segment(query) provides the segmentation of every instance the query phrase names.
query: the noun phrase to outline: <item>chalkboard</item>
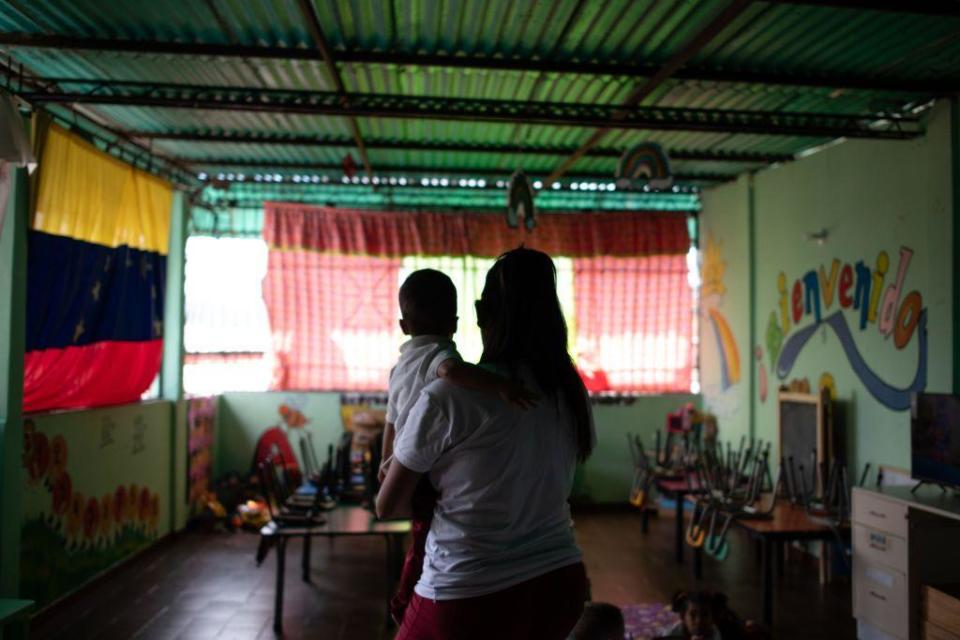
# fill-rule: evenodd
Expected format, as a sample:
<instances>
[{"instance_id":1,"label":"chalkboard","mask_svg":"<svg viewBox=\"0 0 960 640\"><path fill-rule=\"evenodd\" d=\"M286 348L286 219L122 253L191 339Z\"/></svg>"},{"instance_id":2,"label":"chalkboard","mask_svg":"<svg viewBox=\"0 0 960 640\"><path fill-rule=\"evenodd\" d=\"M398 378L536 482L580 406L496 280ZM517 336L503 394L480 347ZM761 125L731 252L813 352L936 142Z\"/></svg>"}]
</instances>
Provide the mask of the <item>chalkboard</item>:
<instances>
[{"instance_id":1,"label":"chalkboard","mask_svg":"<svg viewBox=\"0 0 960 640\"><path fill-rule=\"evenodd\" d=\"M782 392L779 396L779 447L780 457L787 462L792 455L795 473L799 473L800 464L804 467L804 474L809 487L813 487L817 477L816 471L824 461L830 460L834 453L831 446L832 440L831 426L827 417L829 413L824 403L829 401L822 395L791 393Z\"/></svg>"},{"instance_id":2,"label":"chalkboard","mask_svg":"<svg viewBox=\"0 0 960 640\"><path fill-rule=\"evenodd\" d=\"M795 464L802 464L809 469L811 456L811 452L817 452L820 448L818 442L818 426L817 405L804 402L788 401L781 401L780 410L781 434L781 454L785 459L792 456Z\"/></svg>"}]
</instances>

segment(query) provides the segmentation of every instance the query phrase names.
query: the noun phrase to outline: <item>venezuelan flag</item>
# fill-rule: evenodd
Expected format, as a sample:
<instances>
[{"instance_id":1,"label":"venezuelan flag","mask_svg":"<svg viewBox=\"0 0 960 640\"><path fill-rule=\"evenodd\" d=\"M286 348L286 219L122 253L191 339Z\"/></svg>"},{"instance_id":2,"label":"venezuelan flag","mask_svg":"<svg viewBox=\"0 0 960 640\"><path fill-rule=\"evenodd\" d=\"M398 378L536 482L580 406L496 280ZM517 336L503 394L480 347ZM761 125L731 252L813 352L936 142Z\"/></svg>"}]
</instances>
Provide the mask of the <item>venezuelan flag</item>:
<instances>
[{"instance_id":1,"label":"venezuelan flag","mask_svg":"<svg viewBox=\"0 0 960 640\"><path fill-rule=\"evenodd\" d=\"M50 126L41 157L37 198L28 241L27 302L27 340L25 362L24 412L87 407L138 401L158 373L162 356L163 314L170 213L173 193L171 185L119 161L58 126Z\"/></svg>"}]
</instances>

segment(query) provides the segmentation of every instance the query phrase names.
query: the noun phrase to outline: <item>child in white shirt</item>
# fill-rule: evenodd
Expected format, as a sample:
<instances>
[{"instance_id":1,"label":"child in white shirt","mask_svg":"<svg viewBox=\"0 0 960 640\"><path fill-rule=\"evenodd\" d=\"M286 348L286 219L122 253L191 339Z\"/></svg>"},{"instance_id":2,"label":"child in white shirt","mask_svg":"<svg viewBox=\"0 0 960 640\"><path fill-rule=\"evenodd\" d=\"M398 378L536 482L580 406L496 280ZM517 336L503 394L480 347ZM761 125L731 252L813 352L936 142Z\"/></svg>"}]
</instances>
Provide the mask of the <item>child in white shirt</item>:
<instances>
[{"instance_id":1,"label":"child in white shirt","mask_svg":"<svg viewBox=\"0 0 960 640\"><path fill-rule=\"evenodd\" d=\"M524 408L530 408L538 398L523 386L462 360L452 339L457 327L457 290L448 276L436 270L423 269L411 273L400 288L401 330L412 338L401 346L399 361L390 374L382 463L379 476L381 483L391 462L395 436L402 430L407 414L427 384L439 377L457 385L498 394L505 400ZM399 625L422 570L425 543L437 495L425 474L413 496L412 521L413 543L407 553L397 592L391 603L391 612Z\"/></svg>"}]
</instances>

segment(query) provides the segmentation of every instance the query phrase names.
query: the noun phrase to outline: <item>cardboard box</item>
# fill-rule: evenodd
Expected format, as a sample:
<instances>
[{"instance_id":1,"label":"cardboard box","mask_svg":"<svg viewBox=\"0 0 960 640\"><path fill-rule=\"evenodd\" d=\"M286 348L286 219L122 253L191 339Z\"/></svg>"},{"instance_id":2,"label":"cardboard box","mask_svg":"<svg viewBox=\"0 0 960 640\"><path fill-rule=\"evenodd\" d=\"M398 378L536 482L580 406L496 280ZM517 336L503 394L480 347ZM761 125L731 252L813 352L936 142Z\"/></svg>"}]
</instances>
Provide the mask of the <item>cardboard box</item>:
<instances>
[{"instance_id":1,"label":"cardboard box","mask_svg":"<svg viewBox=\"0 0 960 640\"><path fill-rule=\"evenodd\" d=\"M941 630L950 634L949 638L956 638L960 640L960 585L940 585L934 586L926 585L923 589L923 614L925 623L931 623Z\"/></svg>"},{"instance_id":2,"label":"cardboard box","mask_svg":"<svg viewBox=\"0 0 960 640\"><path fill-rule=\"evenodd\" d=\"M948 631L939 626L928 621L924 623L924 631L923 636L924 640L960 640L960 635L955 634Z\"/></svg>"}]
</instances>

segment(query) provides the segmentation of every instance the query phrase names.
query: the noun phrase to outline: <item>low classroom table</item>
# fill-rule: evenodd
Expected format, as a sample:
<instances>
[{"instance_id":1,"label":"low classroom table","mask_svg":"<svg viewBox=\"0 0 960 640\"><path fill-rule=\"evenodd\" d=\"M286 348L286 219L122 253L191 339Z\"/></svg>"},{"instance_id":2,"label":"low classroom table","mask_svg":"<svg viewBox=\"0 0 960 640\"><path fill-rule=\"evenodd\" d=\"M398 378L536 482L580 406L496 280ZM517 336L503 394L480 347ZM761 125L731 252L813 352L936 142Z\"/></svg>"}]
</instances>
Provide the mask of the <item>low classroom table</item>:
<instances>
[{"instance_id":1,"label":"low classroom table","mask_svg":"<svg viewBox=\"0 0 960 640\"><path fill-rule=\"evenodd\" d=\"M687 479L678 479L675 475L663 478L658 478L654 481L658 493L676 501L675 514L675 557L678 564L683 564L684 534L685 530L684 515L685 502L688 498L702 494L705 491ZM648 532L648 510L644 508L642 527L644 533ZM695 555L695 563L699 560Z\"/></svg>"},{"instance_id":2,"label":"low classroom table","mask_svg":"<svg viewBox=\"0 0 960 640\"><path fill-rule=\"evenodd\" d=\"M732 522L739 528L744 530L761 545L762 578L763 604L762 602L763 622L767 627L772 627L773 619L773 553L775 546L796 541L825 541L835 539L835 530L826 524L809 517L805 509L787 502L778 502L774 508L771 518L736 519ZM702 552L698 548L695 555L700 556ZM843 531L850 530L846 526Z\"/></svg>"},{"instance_id":3,"label":"low classroom table","mask_svg":"<svg viewBox=\"0 0 960 640\"><path fill-rule=\"evenodd\" d=\"M274 542L277 547L276 587L273 629L279 633L282 629L282 618L286 544L288 539L298 537L304 539L301 565L303 582L310 582L310 569L311 539L315 537L366 536L383 537L386 547L386 614L389 619L389 603L395 583L398 579L403 556L403 539L409 533L411 525L409 520L378 520L373 513L360 506L350 505L341 505L320 514L325 520L325 524L314 526L280 526L272 520L260 530L261 540Z\"/></svg>"}]
</instances>

